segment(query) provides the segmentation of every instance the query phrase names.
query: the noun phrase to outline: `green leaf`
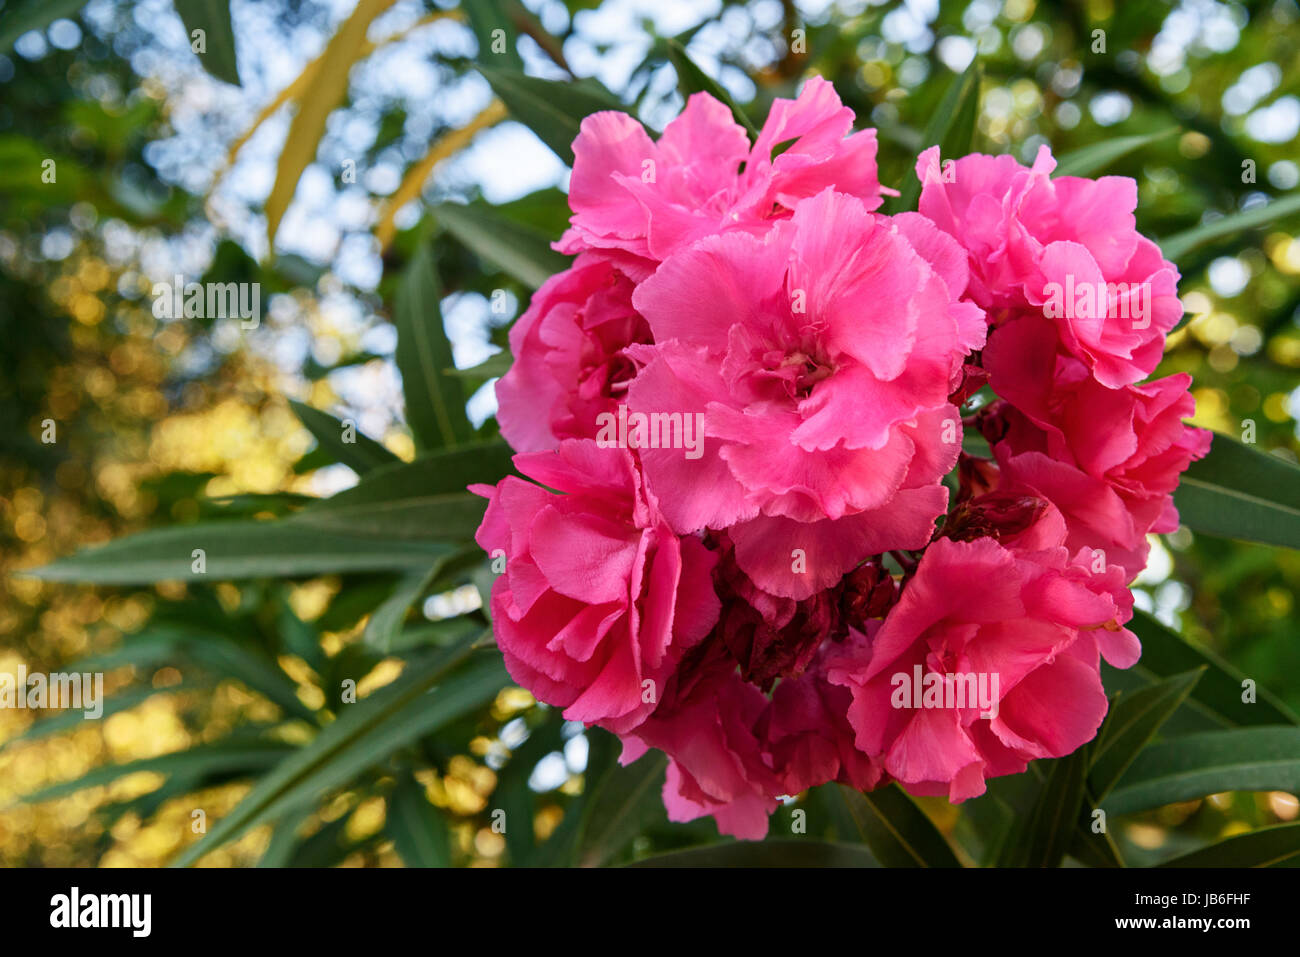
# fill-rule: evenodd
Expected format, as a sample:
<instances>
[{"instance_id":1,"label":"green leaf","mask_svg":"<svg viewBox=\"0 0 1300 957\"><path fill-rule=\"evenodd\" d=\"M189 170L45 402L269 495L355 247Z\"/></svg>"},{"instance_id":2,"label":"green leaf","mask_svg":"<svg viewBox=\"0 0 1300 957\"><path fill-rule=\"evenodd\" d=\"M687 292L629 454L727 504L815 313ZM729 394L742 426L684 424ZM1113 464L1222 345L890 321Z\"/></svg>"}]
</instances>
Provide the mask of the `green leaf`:
<instances>
[{"instance_id":1,"label":"green leaf","mask_svg":"<svg viewBox=\"0 0 1300 957\"><path fill-rule=\"evenodd\" d=\"M881 865L888 867L961 867L960 863L945 839L916 803L894 783L887 787L864 793L840 784L834 789L852 817L860 838L870 849Z\"/></svg>"},{"instance_id":2,"label":"green leaf","mask_svg":"<svg viewBox=\"0 0 1300 957\"><path fill-rule=\"evenodd\" d=\"M255 742L242 740L235 742L220 741L154 757L98 767L73 780L49 786L22 798L22 803L36 803L60 798L84 789L108 784L128 774L147 772L201 778L209 775L240 776L259 773L274 766L296 750L275 741Z\"/></svg>"},{"instance_id":3,"label":"green leaf","mask_svg":"<svg viewBox=\"0 0 1300 957\"><path fill-rule=\"evenodd\" d=\"M298 831L309 816L307 809L302 809L295 813L286 815L275 823L268 846L256 865L260 868L281 868L287 866L300 842Z\"/></svg>"},{"instance_id":4,"label":"green leaf","mask_svg":"<svg viewBox=\"0 0 1300 957\"><path fill-rule=\"evenodd\" d=\"M353 851L357 845L347 840L346 832L349 816L345 814L337 819L323 824L316 832L297 843L284 866L290 868L324 868L336 866Z\"/></svg>"},{"instance_id":5,"label":"green leaf","mask_svg":"<svg viewBox=\"0 0 1300 957\"><path fill-rule=\"evenodd\" d=\"M667 763L666 755L656 751L626 767L614 764L598 782L586 807L577 842L575 857L578 866L595 867L604 865L633 840L641 831L646 818L662 808L660 795Z\"/></svg>"},{"instance_id":6,"label":"green leaf","mask_svg":"<svg viewBox=\"0 0 1300 957\"><path fill-rule=\"evenodd\" d=\"M1111 138L1066 153L1059 157L1053 176L1071 176L1086 177L1093 176L1127 154L1173 135L1179 131L1176 127L1159 132Z\"/></svg>"},{"instance_id":7,"label":"green leaf","mask_svg":"<svg viewBox=\"0 0 1300 957\"><path fill-rule=\"evenodd\" d=\"M527 76L518 71L480 66L480 71L515 119L529 128L569 166L573 161L572 144L579 132L581 120L592 113L605 110L625 111L625 106L596 81L587 79L571 82L558 82Z\"/></svg>"},{"instance_id":8,"label":"green leaf","mask_svg":"<svg viewBox=\"0 0 1300 957\"><path fill-rule=\"evenodd\" d=\"M393 840L396 850L407 867L432 868L449 867L451 862L450 836L445 816L427 801L424 787L408 772L401 775L395 788L388 800L386 830Z\"/></svg>"},{"instance_id":9,"label":"green leaf","mask_svg":"<svg viewBox=\"0 0 1300 957\"><path fill-rule=\"evenodd\" d=\"M806 840L787 840L723 843L649 857L628 865L632 867L670 867L675 868L720 867L774 868L803 867L870 868L881 866L864 847L854 845Z\"/></svg>"},{"instance_id":10,"label":"green leaf","mask_svg":"<svg viewBox=\"0 0 1300 957\"><path fill-rule=\"evenodd\" d=\"M205 52L198 54L203 67L209 74L222 81L236 86L240 86L234 36L228 0L175 0L175 7L193 44L195 30L203 30Z\"/></svg>"},{"instance_id":11,"label":"green leaf","mask_svg":"<svg viewBox=\"0 0 1300 957\"><path fill-rule=\"evenodd\" d=\"M460 5L467 15L469 23L478 43L478 54L476 59L481 63L491 61L515 70L522 70L523 64L517 49L517 35L513 24L505 12L503 0L464 0ZM494 31L503 31L505 40L503 52L493 53Z\"/></svg>"},{"instance_id":12,"label":"green leaf","mask_svg":"<svg viewBox=\"0 0 1300 957\"><path fill-rule=\"evenodd\" d=\"M74 708L37 720L21 733L0 744L0 753L16 744L29 742L74 729L84 721L95 720L86 717L85 710ZM154 696L189 691L196 686L192 683L180 683L162 688L146 687L125 690L103 701L103 709L98 721L135 707Z\"/></svg>"},{"instance_id":13,"label":"green leaf","mask_svg":"<svg viewBox=\"0 0 1300 957\"><path fill-rule=\"evenodd\" d=\"M1246 230L1270 224L1280 219L1300 212L1300 195L1290 195L1248 210L1224 216L1159 241L1159 245L1165 257L1174 262L1203 245L1219 238L1240 234Z\"/></svg>"},{"instance_id":14,"label":"green leaf","mask_svg":"<svg viewBox=\"0 0 1300 957\"><path fill-rule=\"evenodd\" d=\"M471 251L499 267L513 277L535 290L551 276L566 269L570 263L570 258L551 249L548 236L505 217L483 204L462 204L446 203L432 207L432 212L439 224Z\"/></svg>"},{"instance_id":15,"label":"green leaf","mask_svg":"<svg viewBox=\"0 0 1300 957\"><path fill-rule=\"evenodd\" d=\"M298 512L286 521L328 531L382 536L390 540L469 541L482 520L487 501L465 490L470 484L494 485L512 470L512 451L504 442L496 441L431 453L416 460L374 470L353 487Z\"/></svg>"},{"instance_id":16,"label":"green leaf","mask_svg":"<svg viewBox=\"0 0 1300 957\"><path fill-rule=\"evenodd\" d=\"M1208 847L1164 861L1158 866L1163 868L1264 867L1273 866L1300 857L1300 822L1263 828L1231 837Z\"/></svg>"},{"instance_id":17,"label":"green leaf","mask_svg":"<svg viewBox=\"0 0 1300 957\"><path fill-rule=\"evenodd\" d=\"M1300 548L1300 467L1241 443L1230 437L1215 433L1209 454L1193 463L1183 475L1174 499L1182 523L1194 531L1233 539Z\"/></svg>"},{"instance_id":18,"label":"green leaf","mask_svg":"<svg viewBox=\"0 0 1300 957\"><path fill-rule=\"evenodd\" d=\"M478 365L464 369L445 369L445 374L454 376L470 381L475 385L503 376L508 372L513 362L513 357L509 352L504 350L494 354Z\"/></svg>"},{"instance_id":19,"label":"green leaf","mask_svg":"<svg viewBox=\"0 0 1300 957\"><path fill-rule=\"evenodd\" d=\"M335 461L348 466L360 476L375 468L401 462L400 458L379 443L359 432L354 423L350 426L351 434L346 436L349 426L329 414L292 399L288 402L304 425L312 434L320 445Z\"/></svg>"},{"instance_id":20,"label":"green leaf","mask_svg":"<svg viewBox=\"0 0 1300 957\"><path fill-rule=\"evenodd\" d=\"M465 411L466 398L460 380L442 374L443 369L454 366L451 347L445 332L440 308L441 290L436 270L427 243L420 242L406 268L396 295L395 316L398 338L395 359L402 377L407 419L419 449L434 449L464 444L472 438L473 430Z\"/></svg>"},{"instance_id":21,"label":"green leaf","mask_svg":"<svg viewBox=\"0 0 1300 957\"><path fill-rule=\"evenodd\" d=\"M1285 705L1263 688L1257 688L1255 703L1242 702L1244 676L1229 664L1207 650L1193 645L1145 612L1137 611L1127 626L1142 642L1142 657L1134 667L1122 672L1107 668L1106 676L1135 675L1154 682L1203 667L1206 671L1193 688L1184 706L1222 727L1252 726L1300 723Z\"/></svg>"},{"instance_id":22,"label":"green leaf","mask_svg":"<svg viewBox=\"0 0 1300 957\"><path fill-rule=\"evenodd\" d=\"M1052 761L1050 771L1029 813L1018 820L999 855L999 866L1048 868L1059 866L1075 839L1085 795L1085 782L1088 764L1089 748L1086 744L1072 754Z\"/></svg>"},{"instance_id":23,"label":"green leaf","mask_svg":"<svg viewBox=\"0 0 1300 957\"><path fill-rule=\"evenodd\" d=\"M1150 746L1139 755L1103 803L1108 816L1131 813L1227 791L1262 790L1300 791L1300 727L1260 727L1208 732L1181 736Z\"/></svg>"},{"instance_id":24,"label":"green leaf","mask_svg":"<svg viewBox=\"0 0 1300 957\"><path fill-rule=\"evenodd\" d=\"M976 57L960 76L954 78L936 110L932 115L922 136L922 151L937 144L940 148L940 161L960 158L971 151L980 105L980 88L983 74L981 62ZM891 204L894 211L915 211L922 187L920 179L914 175L907 175L901 193Z\"/></svg>"},{"instance_id":25,"label":"green leaf","mask_svg":"<svg viewBox=\"0 0 1300 957\"><path fill-rule=\"evenodd\" d=\"M497 785L492 794L492 808L505 811L507 826L505 835L507 851L511 866L520 867L534 866L537 844L534 823L536 812L536 797L528 782L539 761L552 752L561 751L564 747L562 714L556 709L535 710L529 713L528 718L535 720L540 713L540 723L530 729L527 739L513 750L505 766L498 772ZM568 823L573 811L571 807L564 812Z\"/></svg>"},{"instance_id":26,"label":"green leaf","mask_svg":"<svg viewBox=\"0 0 1300 957\"><path fill-rule=\"evenodd\" d=\"M677 39L667 38L666 43L669 58L677 74L679 89L684 97L689 98L693 93L703 92L712 96L728 107L737 123L744 128L752 143L758 139L759 131L750 119L721 85L710 77L691 59L683 45Z\"/></svg>"},{"instance_id":27,"label":"green leaf","mask_svg":"<svg viewBox=\"0 0 1300 957\"><path fill-rule=\"evenodd\" d=\"M188 635L180 646L186 655L218 677L237 679L251 689L263 695L282 709L288 715L298 717L312 723L316 722L316 714L298 698L296 686L277 665L231 640L215 633L194 632Z\"/></svg>"},{"instance_id":28,"label":"green leaf","mask_svg":"<svg viewBox=\"0 0 1300 957\"><path fill-rule=\"evenodd\" d=\"M1091 764L1088 774L1090 793L1097 801L1104 799L1139 753L1148 744L1159 728L1189 695L1206 669L1202 667L1167 679L1157 684L1129 694L1121 694L1111 706L1106 719L1091 747Z\"/></svg>"},{"instance_id":29,"label":"green leaf","mask_svg":"<svg viewBox=\"0 0 1300 957\"><path fill-rule=\"evenodd\" d=\"M306 525L292 520L275 521L234 521L181 526L137 533L24 573L46 580L125 585L136 585L168 580L214 581L272 577L280 578L354 571L401 571L427 568L430 562L453 551L452 546L367 538ZM194 570L194 549L204 549L205 572Z\"/></svg>"},{"instance_id":30,"label":"green leaf","mask_svg":"<svg viewBox=\"0 0 1300 957\"><path fill-rule=\"evenodd\" d=\"M423 572L416 572L399 579L392 593L371 615L366 625L363 639L367 645L386 654L390 649L394 638L401 630L407 613L412 605L424 594L441 570L443 562L439 561Z\"/></svg>"},{"instance_id":31,"label":"green leaf","mask_svg":"<svg viewBox=\"0 0 1300 957\"><path fill-rule=\"evenodd\" d=\"M355 704L346 706L336 721L266 775L236 807L217 822L205 839L186 849L175 863L184 867L255 826L314 800L386 759L390 754L485 704L510 682L495 650L477 656L453 675L451 671L472 657L472 642L466 641L409 664L398 679Z\"/></svg>"},{"instance_id":32,"label":"green leaf","mask_svg":"<svg viewBox=\"0 0 1300 957\"><path fill-rule=\"evenodd\" d=\"M1110 868L1121 868L1126 866L1117 846L1107 830L1095 834L1091 828L1092 821L1090 806L1084 806L1069 845L1069 855L1089 867ZM1085 805L1092 805L1091 801L1085 795Z\"/></svg>"},{"instance_id":33,"label":"green leaf","mask_svg":"<svg viewBox=\"0 0 1300 957\"><path fill-rule=\"evenodd\" d=\"M0 53L8 53L14 42L22 35L32 30L42 30L58 19L75 17L86 4L86 0L25 0L25 2L11 2L6 4L0 31Z\"/></svg>"}]
</instances>

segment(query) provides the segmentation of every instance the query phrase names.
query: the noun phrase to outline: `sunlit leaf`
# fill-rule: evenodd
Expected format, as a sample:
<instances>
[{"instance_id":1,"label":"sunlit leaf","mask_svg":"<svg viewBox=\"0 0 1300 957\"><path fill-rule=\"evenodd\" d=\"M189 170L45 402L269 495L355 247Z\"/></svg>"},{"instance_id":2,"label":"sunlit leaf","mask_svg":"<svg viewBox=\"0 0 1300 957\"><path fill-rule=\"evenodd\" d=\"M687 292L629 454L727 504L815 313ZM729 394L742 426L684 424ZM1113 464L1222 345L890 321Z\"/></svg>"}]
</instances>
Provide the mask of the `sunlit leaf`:
<instances>
[{"instance_id":1,"label":"sunlit leaf","mask_svg":"<svg viewBox=\"0 0 1300 957\"><path fill-rule=\"evenodd\" d=\"M1109 815L1126 814L1226 791L1247 790L1280 790L1294 793L1300 789L1300 727L1263 727L1235 729L1180 736L1151 745L1142 752L1124 774L1115 789L1101 804Z\"/></svg>"},{"instance_id":2,"label":"sunlit leaf","mask_svg":"<svg viewBox=\"0 0 1300 957\"><path fill-rule=\"evenodd\" d=\"M1054 176L1067 176L1088 177L1097 175L1115 161L1137 150L1178 133L1177 127L1155 133L1109 138L1066 153L1058 157Z\"/></svg>"},{"instance_id":3,"label":"sunlit leaf","mask_svg":"<svg viewBox=\"0 0 1300 957\"><path fill-rule=\"evenodd\" d=\"M318 799L332 789L346 784L357 774L386 759L393 752L491 700L509 680L495 651L476 656L465 668L452 671L473 654L470 642L463 643L410 663L399 678L356 703L345 706L337 720L320 732L310 743L276 766L235 808L215 823L205 838L182 853L176 863L185 866L265 820L274 819L287 810Z\"/></svg>"},{"instance_id":4,"label":"sunlit leaf","mask_svg":"<svg viewBox=\"0 0 1300 957\"><path fill-rule=\"evenodd\" d=\"M1244 234L1247 230L1271 224L1281 219L1300 213L1300 195L1292 195L1272 200L1266 204L1218 218L1161 240L1159 244L1164 256L1175 263L1188 253L1206 244L1224 237Z\"/></svg>"}]
</instances>

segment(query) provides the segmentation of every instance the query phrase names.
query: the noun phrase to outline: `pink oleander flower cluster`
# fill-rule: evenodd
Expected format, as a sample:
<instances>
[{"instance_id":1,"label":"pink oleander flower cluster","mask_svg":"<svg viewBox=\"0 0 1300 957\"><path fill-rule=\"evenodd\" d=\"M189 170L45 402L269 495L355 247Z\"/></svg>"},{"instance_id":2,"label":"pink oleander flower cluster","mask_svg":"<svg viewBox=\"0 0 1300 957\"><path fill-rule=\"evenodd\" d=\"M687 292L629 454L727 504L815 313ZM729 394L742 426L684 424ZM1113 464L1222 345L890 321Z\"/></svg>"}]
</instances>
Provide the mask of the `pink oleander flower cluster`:
<instances>
[{"instance_id":1,"label":"pink oleander flower cluster","mask_svg":"<svg viewBox=\"0 0 1300 957\"><path fill-rule=\"evenodd\" d=\"M813 77L796 100L777 100L754 144L721 102L697 93L656 141L632 117L610 111L588 116L574 145L570 227L555 247L577 258L543 285L510 333L515 365L497 384L500 426L522 476L474 489L489 500L478 544L507 561L490 597L496 636L513 679L570 718L620 735L625 764L654 747L670 757L663 798L673 821L712 815L722 833L760 839L778 799L833 780L866 790L894 781L913 794L944 794L954 803L984 793L987 778L1023 771L1032 759L1066 755L1094 737L1107 709L1098 659L1126 668L1139 658L1129 584L1146 563L1148 534L1176 528L1172 494L1182 470L1208 450L1209 434L1183 424L1194 411L1185 374L1146 382L1180 313L1176 270L1135 227L1136 188L1131 179L1056 177L1046 147L1028 169L1011 157L921 155L919 211L882 215L874 130L859 131L830 84ZM973 430L989 443L988 458L963 452L963 437Z\"/></svg>"}]
</instances>

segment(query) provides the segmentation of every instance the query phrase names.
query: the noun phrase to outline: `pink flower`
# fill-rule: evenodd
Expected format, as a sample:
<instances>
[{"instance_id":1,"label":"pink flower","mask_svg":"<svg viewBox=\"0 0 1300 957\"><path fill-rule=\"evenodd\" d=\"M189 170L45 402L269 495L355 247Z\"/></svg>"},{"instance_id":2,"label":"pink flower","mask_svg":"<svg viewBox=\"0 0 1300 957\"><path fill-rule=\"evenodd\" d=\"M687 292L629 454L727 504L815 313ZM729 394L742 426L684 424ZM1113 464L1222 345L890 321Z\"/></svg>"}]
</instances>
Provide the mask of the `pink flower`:
<instances>
[{"instance_id":1,"label":"pink flower","mask_svg":"<svg viewBox=\"0 0 1300 957\"><path fill-rule=\"evenodd\" d=\"M947 396L961 379L962 356L983 344L985 329L980 310L961 299L967 273L959 248L920 216L876 217L857 199L828 190L798 204L792 219L775 224L763 238L737 232L709 237L670 258L634 291L633 302L652 328L656 346L628 349L645 366L629 388L629 408L646 415L681 413L702 416L705 437L702 458L692 459L673 449L644 449L641 455L648 481L659 492L667 520L679 533L729 526L739 564L762 589L798 600L834 584L864 558L889 548L922 548L948 498L939 480L956 463L961 427Z\"/></svg>"},{"instance_id":2,"label":"pink flower","mask_svg":"<svg viewBox=\"0 0 1300 957\"><path fill-rule=\"evenodd\" d=\"M854 116L827 81L815 76L807 81L797 100L776 99L757 141L751 148L745 130L734 121L728 107L703 92L690 97L683 112L668 125L656 143L637 121L623 112L599 112L586 117L574 145L575 158L570 186L571 226L556 247L570 253L593 248L616 249L640 258L660 261L699 238L732 229L761 232L774 220L788 217L797 202L830 186L861 198L870 210L881 203L875 160L877 146L874 129L851 133Z\"/></svg>"},{"instance_id":3,"label":"pink flower","mask_svg":"<svg viewBox=\"0 0 1300 957\"><path fill-rule=\"evenodd\" d=\"M653 709L680 656L711 630L720 610L710 579L716 558L696 537L678 538L660 518L653 496L645 488L629 451L597 449L593 441L568 440L557 451L516 455L516 468L562 495L511 476L495 487L473 486L472 490L489 498L488 510L475 538L492 557L506 557L505 569L492 588L491 605L495 634L511 676L541 701L562 708L567 719L624 731L639 724Z\"/></svg>"},{"instance_id":4,"label":"pink flower","mask_svg":"<svg viewBox=\"0 0 1300 957\"><path fill-rule=\"evenodd\" d=\"M571 267L546 281L533 296L529 307L511 329L509 337L514 363L496 385L501 433L516 451L529 452L554 448L562 439L595 437L598 417L625 400L626 388L638 369L625 350L630 344L651 342L649 327L632 306L633 281L604 256L592 253L580 255Z\"/></svg>"},{"instance_id":5,"label":"pink flower","mask_svg":"<svg viewBox=\"0 0 1300 957\"><path fill-rule=\"evenodd\" d=\"M856 747L854 730L847 717L853 699L850 690L828 680L827 669L836 659L869 654L864 633L852 629L843 643L823 643L812 666L799 677L782 681L773 692L769 706L759 726L770 762L780 779L781 793L793 795L828 782L837 781L863 791L870 790L882 783L883 767Z\"/></svg>"},{"instance_id":6,"label":"pink flower","mask_svg":"<svg viewBox=\"0 0 1300 957\"><path fill-rule=\"evenodd\" d=\"M1125 177L1049 177L1056 163L1044 145L1031 168L1022 167L1012 157L972 154L941 168L937 146L922 153L915 168L923 183L919 211L966 247L971 266L970 296L988 311L995 326L1029 311L1052 319L1065 349L1086 363L1099 382L1112 389L1138 381L1154 369L1162 355L1164 336L1180 319L1183 309L1176 293L1178 270L1161 256L1158 246L1135 230L1136 182Z\"/></svg>"},{"instance_id":7,"label":"pink flower","mask_svg":"<svg viewBox=\"0 0 1300 957\"><path fill-rule=\"evenodd\" d=\"M704 658L686 663L674 677L659 708L645 722L622 736L624 750L619 763L629 764L651 748L661 749L671 757L662 796L670 821L683 822L712 814L721 833L752 841L766 837L769 816L782 792L778 777L770 767L755 729L768 704L767 697L738 676L733 663L716 644L701 648Z\"/></svg>"},{"instance_id":8,"label":"pink flower","mask_svg":"<svg viewBox=\"0 0 1300 957\"><path fill-rule=\"evenodd\" d=\"M853 701L848 713L858 749L881 762L885 771L915 794L945 793L955 803L984 792L986 778L1023 771L1030 759L1067 755L1094 736L1108 708L1098 671L1098 652L1119 667L1131 666L1140 651L1136 639L1121 626L1132 611L1117 571L1095 576L1083 565L1068 562L1063 547L1026 553L987 538L959 542L941 537L929 546L898 602L881 625L871 622L857 650L836 658L828 667L829 680L850 689Z\"/></svg>"},{"instance_id":9,"label":"pink flower","mask_svg":"<svg viewBox=\"0 0 1300 957\"><path fill-rule=\"evenodd\" d=\"M1104 549L1107 561L1126 567L1130 580L1145 566L1147 550L1146 533L1174 531L1179 522L1172 495L1187 465L1208 453L1212 433L1182 423L1194 414L1194 401L1188 390L1191 376L1180 374L1142 384L1108 388L1092 377L1083 362L1056 351L1055 333L1044 319L1021 319L993 332L983 360L1003 401L985 416L985 427L1001 470L1000 489L1025 489L1052 502L1065 518L1069 532L1065 544L1072 552L1084 547Z\"/></svg>"}]
</instances>

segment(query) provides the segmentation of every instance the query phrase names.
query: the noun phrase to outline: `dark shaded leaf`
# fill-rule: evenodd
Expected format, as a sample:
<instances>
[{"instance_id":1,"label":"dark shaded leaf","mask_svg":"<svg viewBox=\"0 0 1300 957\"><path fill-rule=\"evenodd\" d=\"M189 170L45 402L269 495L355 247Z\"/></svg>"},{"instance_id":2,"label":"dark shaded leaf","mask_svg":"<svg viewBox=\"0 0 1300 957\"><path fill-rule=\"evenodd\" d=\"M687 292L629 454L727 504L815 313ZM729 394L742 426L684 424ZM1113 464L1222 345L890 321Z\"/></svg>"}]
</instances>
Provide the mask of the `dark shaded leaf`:
<instances>
[{"instance_id":1,"label":"dark shaded leaf","mask_svg":"<svg viewBox=\"0 0 1300 957\"><path fill-rule=\"evenodd\" d=\"M363 434L352 425L352 443L345 440L345 424L329 414L294 400L289 400L290 405L303 423L316 439L322 449L326 450L335 461L351 468L360 476L377 467L401 462L400 458L379 443Z\"/></svg>"},{"instance_id":2,"label":"dark shaded leaf","mask_svg":"<svg viewBox=\"0 0 1300 957\"><path fill-rule=\"evenodd\" d=\"M576 861L580 866L597 867L608 862L640 833L646 817L661 808L661 793L667 761L662 752L655 751L626 767L614 764L597 783L588 802L577 842Z\"/></svg>"},{"instance_id":3,"label":"dark shaded leaf","mask_svg":"<svg viewBox=\"0 0 1300 957\"><path fill-rule=\"evenodd\" d=\"M629 867L725 867L772 868L803 867L870 868L881 866L862 846L805 840L767 840L762 842L738 842L717 844L654 856L632 863Z\"/></svg>"},{"instance_id":4,"label":"dark shaded leaf","mask_svg":"<svg viewBox=\"0 0 1300 957\"><path fill-rule=\"evenodd\" d=\"M473 438L473 430L465 411L466 398L460 380L443 374L442 369L454 366L450 342L447 338L440 309L441 290L435 266L426 243L420 242L407 266L396 294L395 313L398 341L395 359L402 377L407 419L419 449L436 449L465 444Z\"/></svg>"},{"instance_id":5,"label":"dark shaded leaf","mask_svg":"<svg viewBox=\"0 0 1300 957\"><path fill-rule=\"evenodd\" d=\"M183 22L193 45L194 30L202 30L204 38L204 52L197 55L204 68L209 74L222 81L236 86L240 85L237 63L235 42L228 0L175 0L175 7Z\"/></svg>"},{"instance_id":6,"label":"dark shaded leaf","mask_svg":"<svg viewBox=\"0 0 1300 957\"><path fill-rule=\"evenodd\" d=\"M1269 454L1259 451L1222 434L1215 434L1210 451L1204 459L1193 463L1183 475L1175 495L1180 521L1194 531L1240 540L1298 548L1300 544L1300 468Z\"/></svg>"},{"instance_id":7,"label":"dark shaded leaf","mask_svg":"<svg viewBox=\"0 0 1300 957\"><path fill-rule=\"evenodd\" d=\"M573 163L572 143L578 134L581 120L592 113L604 110L625 110L623 104L596 81L557 82L528 76L516 71L480 66L480 71L515 119L530 129L568 165Z\"/></svg>"},{"instance_id":8,"label":"dark shaded leaf","mask_svg":"<svg viewBox=\"0 0 1300 957\"><path fill-rule=\"evenodd\" d=\"M532 289L536 289L551 276L569 267L570 259L550 248L550 239L543 234L500 215L483 204L461 204L446 203L432 207L431 211L438 222L468 248Z\"/></svg>"},{"instance_id":9,"label":"dark shaded leaf","mask_svg":"<svg viewBox=\"0 0 1300 957\"><path fill-rule=\"evenodd\" d=\"M868 846L881 865L888 867L961 867L960 863L945 839L916 803L895 784L869 792L861 793L845 785L839 785L834 789L854 821L859 839Z\"/></svg>"},{"instance_id":10,"label":"dark shaded leaf","mask_svg":"<svg viewBox=\"0 0 1300 957\"><path fill-rule=\"evenodd\" d=\"M759 133L758 129L725 89L721 85L706 74L689 56L684 46L675 39L669 37L666 41L668 56L677 74L679 89L684 97L689 98L692 94L702 92L709 94L728 107L737 123L744 128L752 142L757 140Z\"/></svg>"}]
</instances>

